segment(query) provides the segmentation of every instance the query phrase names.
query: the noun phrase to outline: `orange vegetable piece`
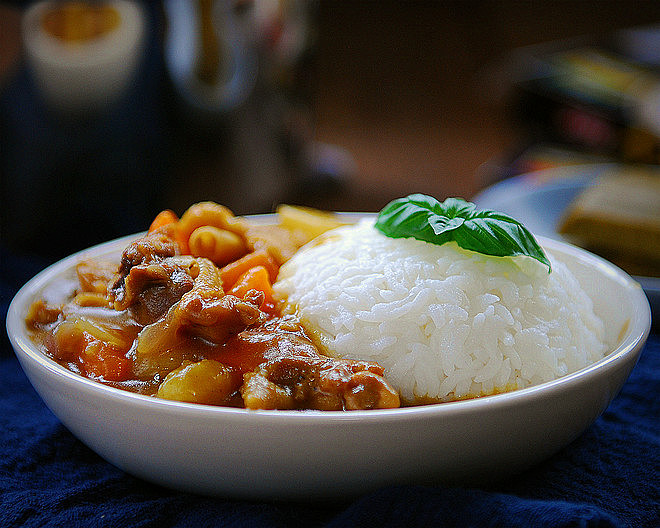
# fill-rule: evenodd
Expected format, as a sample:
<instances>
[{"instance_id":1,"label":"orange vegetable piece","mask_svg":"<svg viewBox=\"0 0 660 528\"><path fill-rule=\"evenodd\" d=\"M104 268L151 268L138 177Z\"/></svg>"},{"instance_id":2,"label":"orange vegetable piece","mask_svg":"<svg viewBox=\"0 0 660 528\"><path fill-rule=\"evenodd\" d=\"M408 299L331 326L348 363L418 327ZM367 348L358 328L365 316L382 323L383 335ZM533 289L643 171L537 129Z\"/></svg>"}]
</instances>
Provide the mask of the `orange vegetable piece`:
<instances>
[{"instance_id":1,"label":"orange vegetable piece","mask_svg":"<svg viewBox=\"0 0 660 528\"><path fill-rule=\"evenodd\" d=\"M243 299L249 290L258 290L264 293L264 301L260 307L261 310L268 311L272 311L274 307L273 292L268 271L264 266L256 266L251 268L244 273L227 293Z\"/></svg>"},{"instance_id":2,"label":"orange vegetable piece","mask_svg":"<svg viewBox=\"0 0 660 528\"><path fill-rule=\"evenodd\" d=\"M172 210L163 210L153 220L147 232L150 233L170 225L170 229L165 234L176 241L179 247L181 254L189 254L188 242L179 228L179 218Z\"/></svg>"},{"instance_id":3,"label":"orange vegetable piece","mask_svg":"<svg viewBox=\"0 0 660 528\"><path fill-rule=\"evenodd\" d=\"M149 227L148 232L150 233L166 225L178 222L178 217L173 211L169 210L163 210L156 216Z\"/></svg>"},{"instance_id":4,"label":"orange vegetable piece","mask_svg":"<svg viewBox=\"0 0 660 528\"><path fill-rule=\"evenodd\" d=\"M259 266L264 267L267 271L270 284L274 282L279 271L279 266L266 250L257 250L244 256L237 260L231 263L226 265L220 269L220 274L225 291L229 289L238 282L239 278L252 268Z\"/></svg>"},{"instance_id":5,"label":"orange vegetable piece","mask_svg":"<svg viewBox=\"0 0 660 528\"><path fill-rule=\"evenodd\" d=\"M242 218L234 216L231 210L226 207L213 202L200 202L189 207L183 214L177 225L178 236L184 241L186 250L185 253L188 254L188 241L191 235L197 228L205 226L211 226L232 232L243 238L245 230L245 222Z\"/></svg>"},{"instance_id":6,"label":"orange vegetable piece","mask_svg":"<svg viewBox=\"0 0 660 528\"><path fill-rule=\"evenodd\" d=\"M100 341L85 333L85 340L87 344L82 351L79 359L83 370L88 377L101 378L106 381L122 381L130 378L131 372L131 361L123 355L118 348L110 344Z\"/></svg>"}]
</instances>

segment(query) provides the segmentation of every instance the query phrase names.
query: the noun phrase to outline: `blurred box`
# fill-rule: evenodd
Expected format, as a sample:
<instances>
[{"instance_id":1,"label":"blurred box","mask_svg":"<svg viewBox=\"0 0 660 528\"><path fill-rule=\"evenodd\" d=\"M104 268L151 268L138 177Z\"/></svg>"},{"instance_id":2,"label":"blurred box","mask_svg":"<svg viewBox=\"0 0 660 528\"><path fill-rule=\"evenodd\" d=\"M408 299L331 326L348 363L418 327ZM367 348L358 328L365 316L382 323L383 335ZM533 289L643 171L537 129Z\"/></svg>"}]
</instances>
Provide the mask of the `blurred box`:
<instances>
[{"instance_id":1,"label":"blurred box","mask_svg":"<svg viewBox=\"0 0 660 528\"><path fill-rule=\"evenodd\" d=\"M511 91L513 116L530 141L547 142L567 145L577 150L625 161L660 164L660 63L657 55L638 53L656 45L660 26L656 26L635 32L631 30L600 42L586 38L552 43L516 50L513 59L515 76Z\"/></svg>"}]
</instances>

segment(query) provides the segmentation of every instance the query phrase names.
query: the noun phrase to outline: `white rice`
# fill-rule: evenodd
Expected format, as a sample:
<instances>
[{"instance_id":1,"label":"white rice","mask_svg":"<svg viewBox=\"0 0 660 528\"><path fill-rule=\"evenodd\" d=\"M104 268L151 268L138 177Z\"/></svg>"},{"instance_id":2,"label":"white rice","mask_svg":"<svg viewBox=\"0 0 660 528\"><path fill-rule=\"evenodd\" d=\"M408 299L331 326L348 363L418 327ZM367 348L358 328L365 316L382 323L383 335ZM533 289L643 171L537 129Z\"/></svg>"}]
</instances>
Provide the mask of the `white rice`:
<instances>
[{"instance_id":1,"label":"white rice","mask_svg":"<svg viewBox=\"0 0 660 528\"><path fill-rule=\"evenodd\" d=\"M526 387L563 376L602 358L607 349L602 321L594 314L591 301L566 266L550 254L552 273L548 274L546 267L529 258L497 258L463 250L453 243L439 246L412 239L392 239L375 230L370 220L356 225L340 228L326 235L321 242L305 247L283 266L274 288L277 294L287 298L290 309L298 312L305 326L320 342L328 354L335 357L375 361L385 368L385 377L400 393L405 402L448 401L492 394Z\"/></svg>"}]
</instances>

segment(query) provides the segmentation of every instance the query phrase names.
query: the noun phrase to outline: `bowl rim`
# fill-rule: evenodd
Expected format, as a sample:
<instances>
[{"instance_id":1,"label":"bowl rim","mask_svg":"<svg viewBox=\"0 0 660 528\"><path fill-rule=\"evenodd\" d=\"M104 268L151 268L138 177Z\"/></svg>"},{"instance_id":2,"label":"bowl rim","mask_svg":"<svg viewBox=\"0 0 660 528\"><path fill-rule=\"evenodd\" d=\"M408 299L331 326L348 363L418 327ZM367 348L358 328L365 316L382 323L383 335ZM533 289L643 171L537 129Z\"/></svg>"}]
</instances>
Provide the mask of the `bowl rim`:
<instances>
[{"instance_id":1,"label":"bowl rim","mask_svg":"<svg viewBox=\"0 0 660 528\"><path fill-rule=\"evenodd\" d=\"M75 253L47 267L27 282L12 299L7 313L6 330L19 362L29 361L61 381L101 398L109 398L117 403L156 410L167 413L185 413L189 417L202 416L207 420L212 419L253 420L257 423L327 425L335 423L384 421L416 419L439 415L449 417L454 415L515 406L521 402L545 397L574 385L588 384L594 377L604 376L623 363L635 362L650 332L651 314L649 303L640 285L624 271L599 256L565 242L543 237L537 237L542 246L562 251L576 258L594 264L599 271L608 275L629 292L635 310L616 347L601 359L579 370L556 379L513 391L463 400L398 408L348 411L286 410L254 410L172 401L135 393L107 385L72 372L41 352L29 336L24 321L28 305L48 284L53 277L71 268L80 259L92 253L116 251L141 234L133 234L95 245ZM347 217L367 217L371 213L342 213ZM265 221L274 215L252 215L256 221Z\"/></svg>"}]
</instances>

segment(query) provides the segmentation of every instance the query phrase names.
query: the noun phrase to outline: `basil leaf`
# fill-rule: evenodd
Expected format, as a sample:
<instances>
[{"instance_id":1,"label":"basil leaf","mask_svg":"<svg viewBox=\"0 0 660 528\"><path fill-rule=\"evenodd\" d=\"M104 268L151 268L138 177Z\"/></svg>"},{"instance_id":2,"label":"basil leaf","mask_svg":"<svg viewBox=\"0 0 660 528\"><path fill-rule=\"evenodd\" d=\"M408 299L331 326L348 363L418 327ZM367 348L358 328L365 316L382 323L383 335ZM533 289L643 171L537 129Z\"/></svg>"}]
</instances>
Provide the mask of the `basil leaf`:
<instances>
[{"instance_id":1,"label":"basil leaf","mask_svg":"<svg viewBox=\"0 0 660 528\"><path fill-rule=\"evenodd\" d=\"M501 257L512 256L529 256L544 264L551 272L551 264L543 250L530 232L520 222L505 214L490 210L478 211L473 203L457 198L448 198L442 203L430 196L419 194L412 195L392 201L381 210L374 226L385 235L392 238L413 238L438 245L454 241L462 248L488 255Z\"/></svg>"}]
</instances>

